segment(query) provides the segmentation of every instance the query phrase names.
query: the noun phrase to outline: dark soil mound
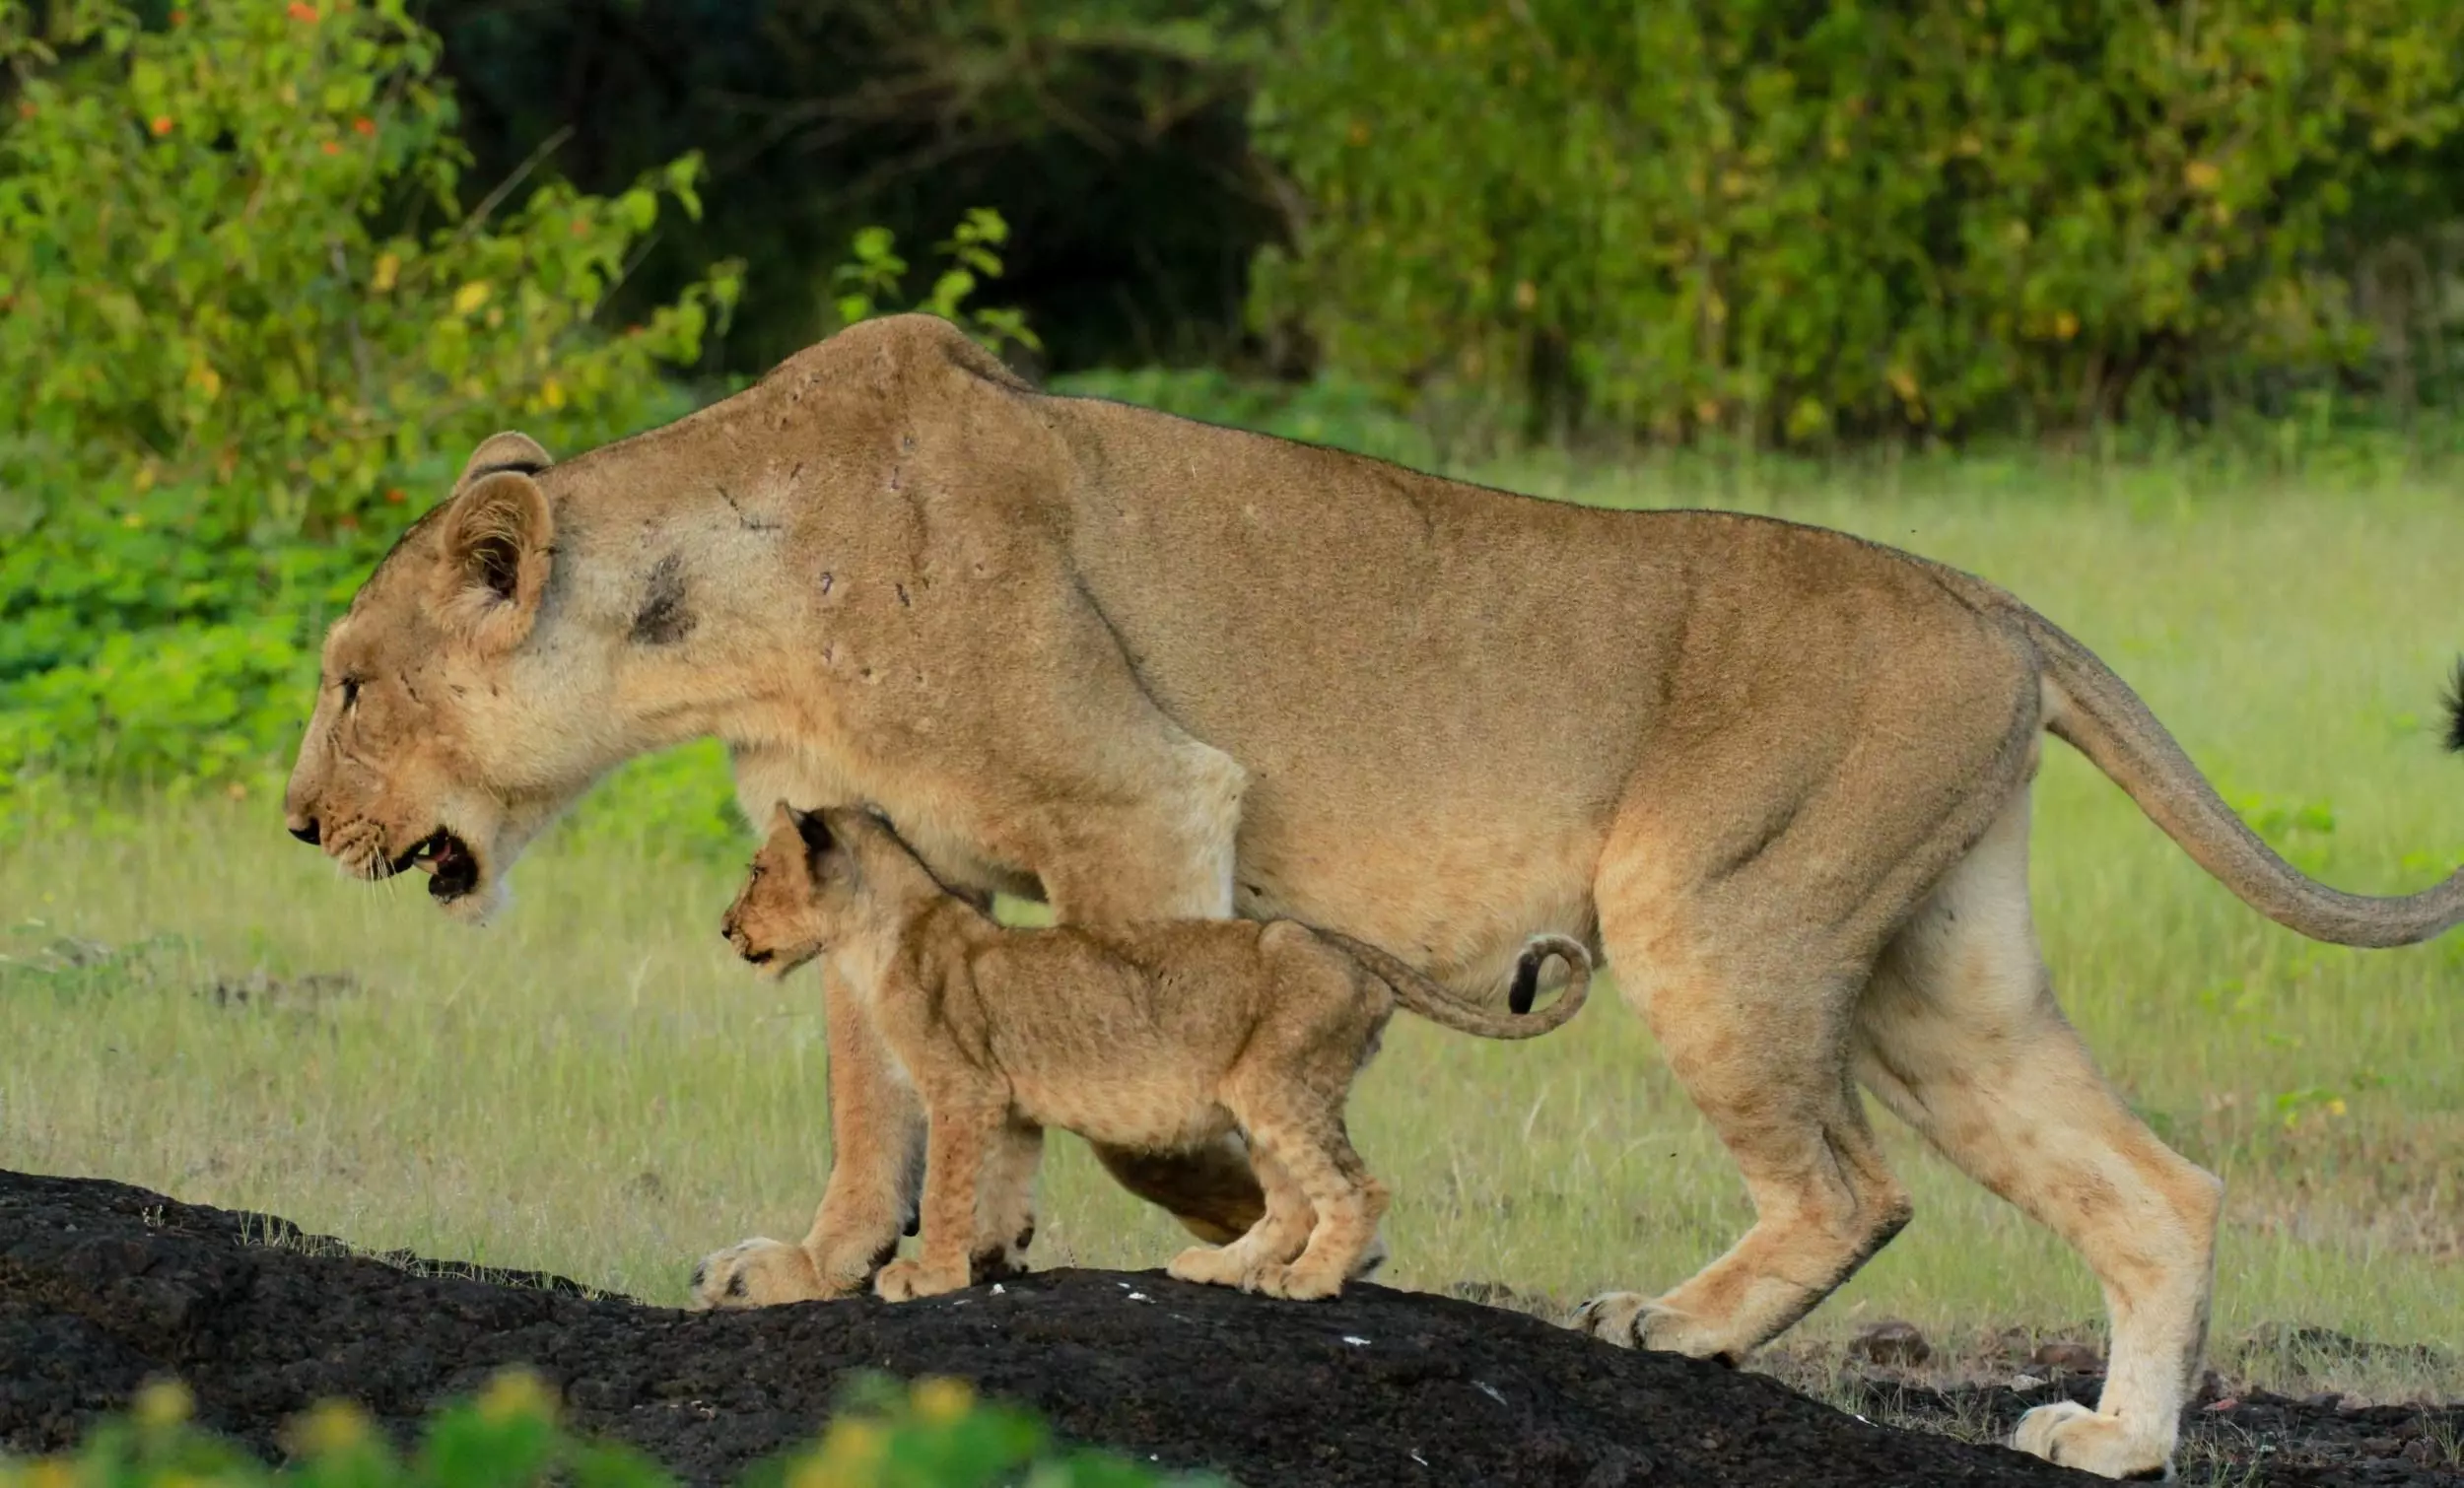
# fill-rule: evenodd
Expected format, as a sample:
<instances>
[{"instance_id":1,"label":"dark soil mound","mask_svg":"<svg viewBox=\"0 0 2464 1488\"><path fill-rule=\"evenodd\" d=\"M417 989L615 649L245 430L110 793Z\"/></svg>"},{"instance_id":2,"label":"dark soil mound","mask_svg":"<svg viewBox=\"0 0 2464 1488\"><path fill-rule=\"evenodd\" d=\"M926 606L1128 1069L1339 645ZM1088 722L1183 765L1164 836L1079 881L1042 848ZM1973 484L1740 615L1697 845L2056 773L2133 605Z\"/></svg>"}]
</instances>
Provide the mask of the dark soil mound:
<instances>
[{"instance_id":1,"label":"dark soil mound","mask_svg":"<svg viewBox=\"0 0 2464 1488\"><path fill-rule=\"evenodd\" d=\"M2312 1488L2418 1488L2464 1483L2464 1405L2431 1406L2349 1404L2330 1392L2299 1399L2263 1390L2217 1393L2215 1380L2186 1416L2176 1466L2186 1482ZM1940 1425L1973 1435L1982 1429L2005 1437L2028 1408L2067 1398L2092 1404L2102 1380L2092 1375L2021 1388L1987 1384L1939 1388L1863 1381L1864 1410L1897 1421Z\"/></svg>"},{"instance_id":2,"label":"dark soil mound","mask_svg":"<svg viewBox=\"0 0 2464 1488\"><path fill-rule=\"evenodd\" d=\"M1440 1297L1359 1286L1335 1304L1284 1304L1142 1274L1053 1271L946 1298L892 1307L869 1299L747 1313L691 1315L591 1294L568 1281L365 1256L273 1219L182 1204L119 1184L0 1174L0 1450L26 1454L68 1446L97 1414L123 1406L146 1378L175 1373L192 1387L204 1421L272 1457L279 1423L321 1397L350 1396L400 1432L443 1397L474 1390L500 1366L530 1363L561 1387L576 1427L639 1446L697 1483L724 1481L761 1456L818 1434L843 1371L955 1375L1043 1411L1062 1434L1183 1466L1217 1466L1255 1488L1299 1484L2024 1484L2089 1481L2003 1450L1878 1426L1838 1413L1759 1376L1603 1346L1534 1319ZM2255 1452L2251 1481L2307 1484L2452 1481L2443 1476L2282 1475Z\"/></svg>"}]
</instances>

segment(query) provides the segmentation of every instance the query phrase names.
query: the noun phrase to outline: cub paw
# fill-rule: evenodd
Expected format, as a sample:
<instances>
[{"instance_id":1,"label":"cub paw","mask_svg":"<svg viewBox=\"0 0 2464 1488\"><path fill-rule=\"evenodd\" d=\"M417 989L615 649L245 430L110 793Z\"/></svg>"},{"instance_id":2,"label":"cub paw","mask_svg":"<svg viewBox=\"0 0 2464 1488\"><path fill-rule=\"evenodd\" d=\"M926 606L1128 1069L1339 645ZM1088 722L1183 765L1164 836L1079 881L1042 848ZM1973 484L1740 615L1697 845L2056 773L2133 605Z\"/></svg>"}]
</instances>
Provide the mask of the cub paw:
<instances>
[{"instance_id":1,"label":"cub paw","mask_svg":"<svg viewBox=\"0 0 2464 1488\"><path fill-rule=\"evenodd\" d=\"M1331 1270L1276 1263L1266 1263L1253 1268L1242 1280L1242 1289L1287 1300L1310 1301L1330 1299L1339 1295L1343 1278Z\"/></svg>"},{"instance_id":2,"label":"cub paw","mask_svg":"<svg viewBox=\"0 0 2464 1488\"><path fill-rule=\"evenodd\" d=\"M1030 1219L1009 1241L982 1247L970 1256L970 1273L974 1284L987 1284L1025 1274L1030 1270L1026 1258L1035 1235L1034 1223Z\"/></svg>"},{"instance_id":3,"label":"cub paw","mask_svg":"<svg viewBox=\"0 0 2464 1488\"><path fill-rule=\"evenodd\" d=\"M1167 1273L1175 1279L1192 1283L1226 1286L1243 1286L1246 1272L1242 1259L1229 1253L1229 1247L1194 1246L1183 1251L1167 1265Z\"/></svg>"},{"instance_id":4,"label":"cub paw","mask_svg":"<svg viewBox=\"0 0 2464 1488\"><path fill-rule=\"evenodd\" d=\"M917 1259L899 1259L885 1265L875 1276L874 1289L878 1296L892 1302L902 1302L960 1290L967 1286L968 1278L964 1273L946 1274L936 1271Z\"/></svg>"},{"instance_id":5,"label":"cub paw","mask_svg":"<svg viewBox=\"0 0 2464 1488\"><path fill-rule=\"evenodd\" d=\"M695 1310L754 1308L829 1298L845 1293L824 1285L807 1253L799 1247L758 1237L707 1255L693 1270L688 1308Z\"/></svg>"},{"instance_id":6,"label":"cub paw","mask_svg":"<svg viewBox=\"0 0 2464 1488\"><path fill-rule=\"evenodd\" d=\"M2122 1418L2099 1413L2070 1400L2029 1409L2021 1418L2011 1441L2014 1448L2053 1463L2115 1479L2172 1480L2169 1445L2134 1432Z\"/></svg>"}]
</instances>

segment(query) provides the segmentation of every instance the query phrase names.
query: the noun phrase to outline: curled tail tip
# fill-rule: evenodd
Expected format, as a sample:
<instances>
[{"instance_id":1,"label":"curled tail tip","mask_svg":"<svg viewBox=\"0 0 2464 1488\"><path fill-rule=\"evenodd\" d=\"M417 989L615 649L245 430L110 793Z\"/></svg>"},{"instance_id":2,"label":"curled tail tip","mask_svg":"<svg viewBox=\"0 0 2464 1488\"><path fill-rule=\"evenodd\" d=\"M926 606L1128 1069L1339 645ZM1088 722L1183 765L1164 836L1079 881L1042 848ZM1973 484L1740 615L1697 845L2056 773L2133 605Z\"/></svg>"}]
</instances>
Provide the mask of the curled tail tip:
<instances>
[{"instance_id":1,"label":"curled tail tip","mask_svg":"<svg viewBox=\"0 0 2464 1488\"><path fill-rule=\"evenodd\" d=\"M1518 1017L1530 1015L1536 999L1540 969L1552 955L1566 962L1570 980L1559 1000L1563 1007L1551 1007L1552 1014L1570 1015L1587 992L1592 966L1588 950L1570 937L1559 935L1536 936L1525 946L1508 998L1509 1010Z\"/></svg>"},{"instance_id":2,"label":"curled tail tip","mask_svg":"<svg viewBox=\"0 0 2464 1488\"><path fill-rule=\"evenodd\" d=\"M1543 958L1528 951L1519 962L1508 999L1509 1010L1516 1016L1529 1015L1536 999L1540 970Z\"/></svg>"},{"instance_id":3,"label":"curled tail tip","mask_svg":"<svg viewBox=\"0 0 2464 1488\"><path fill-rule=\"evenodd\" d=\"M2445 715L2444 745L2449 752L2464 753L2464 657L2458 657L2441 700Z\"/></svg>"}]
</instances>

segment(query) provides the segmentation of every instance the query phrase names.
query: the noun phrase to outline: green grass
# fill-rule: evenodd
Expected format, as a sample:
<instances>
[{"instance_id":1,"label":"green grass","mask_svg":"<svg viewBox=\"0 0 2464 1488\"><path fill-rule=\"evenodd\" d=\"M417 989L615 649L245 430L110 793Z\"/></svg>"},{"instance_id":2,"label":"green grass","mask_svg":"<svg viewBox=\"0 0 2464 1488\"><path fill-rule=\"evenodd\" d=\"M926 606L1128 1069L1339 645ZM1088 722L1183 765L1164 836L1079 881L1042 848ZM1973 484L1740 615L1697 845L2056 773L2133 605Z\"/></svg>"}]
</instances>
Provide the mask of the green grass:
<instances>
[{"instance_id":1,"label":"green grass","mask_svg":"<svg viewBox=\"0 0 2464 1488\"><path fill-rule=\"evenodd\" d=\"M731 962L715 931L737 862L667 854L609 830L553 839L516 873L513 910L479 933L444 921L414 884L355 886L287 839L263 796L166 803L114 828L47 816L0 855L0 928L16 922L0 977L0 1166L131 1180L196 1201L265 1208L367 1246L552 1271L673 1304L697 1255L749 1234L801 1235L830 1161L817 983L762 984ZM2006 584L2099 651L2137 687L2233 799L2300 863L2355 891L2417 889L2464 856L2464 765L2438 752L2436 692L2460 635L2452 617L2464 518L2450 492L2367 466L2293 489L2260 483L2203 488L2180 465L2103 474L1975 462L1705 489L1704 465L1602 472L1533 463L1493 476L1526 489L1608 505L1737 504L1846 528L1959 565ZM2232 1186L2218 1282L2221 1345L2264 1323L2304 1322L2397 1343L2464 1341L2464 940L2378 954L2315 947L2259 919L2199 871L2094 771L2057 744L2038 783L2036 906L2062 999L2116 1081L2161 1132ZM1423 1289L1480 1280L1566 1302L1603 1287L1665 1288L1721 1251L1748 1219L1736 1176L1627 1008L1608 995L1576 1032L1519 1048L1445 1036L1403 1018L1357 1090L1353 1126L1364 1155L1396 1187L1391 1281ZM1917 1202L1916 1223L1805 1325L1814 1343L1887 1315L1952 1343L2012 1325L2090 1336L2102 1310L2090 1277L2059 1244L1951 1171L1877 1112ZM1053 1143L1036 1263L1157 1266L1183 1242L1170 1224L1113 1188L1074 1139ZM2355 1364L2342 1384L2464 1395L2464 1377L2415 1366L2383 1380ZM80 969L42 947L66 935L121 950ZM245 1002L202 989L264 972ZM349 973L352 985L276 984L316 972ZM2261 1354L2261 1378L2293 1378L2296 1364Z\"/></svg>"}]
</instances>

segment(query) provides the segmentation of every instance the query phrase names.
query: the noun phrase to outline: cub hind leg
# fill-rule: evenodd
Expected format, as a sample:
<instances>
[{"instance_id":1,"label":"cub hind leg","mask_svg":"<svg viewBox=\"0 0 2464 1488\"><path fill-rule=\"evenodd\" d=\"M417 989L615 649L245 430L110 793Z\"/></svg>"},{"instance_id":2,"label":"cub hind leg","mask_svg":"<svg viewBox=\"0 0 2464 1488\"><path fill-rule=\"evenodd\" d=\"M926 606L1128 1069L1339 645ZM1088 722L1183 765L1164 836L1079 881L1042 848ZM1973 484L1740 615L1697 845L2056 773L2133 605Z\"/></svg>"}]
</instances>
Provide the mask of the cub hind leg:
<instances>
[{"instance_id":1,"label":"cub hind leg","mask_svg":"<svg viewBox=\"0 0 2464 1488\"><path fill-rule=\"evenodd\" d=\"M1244 1286L1263 1265L1290 1262L1306 1247L1316 1216L1308 1195L1286 1168L1262 1148L1251 1148L1250 1155L1265 1195L1265 1209L1255 1225L1223 1246L1194 1246L1181 1252L1168 1266L1169 1274L1184 1281L1228 1286Z\"/></svg>"}]
</instances>

